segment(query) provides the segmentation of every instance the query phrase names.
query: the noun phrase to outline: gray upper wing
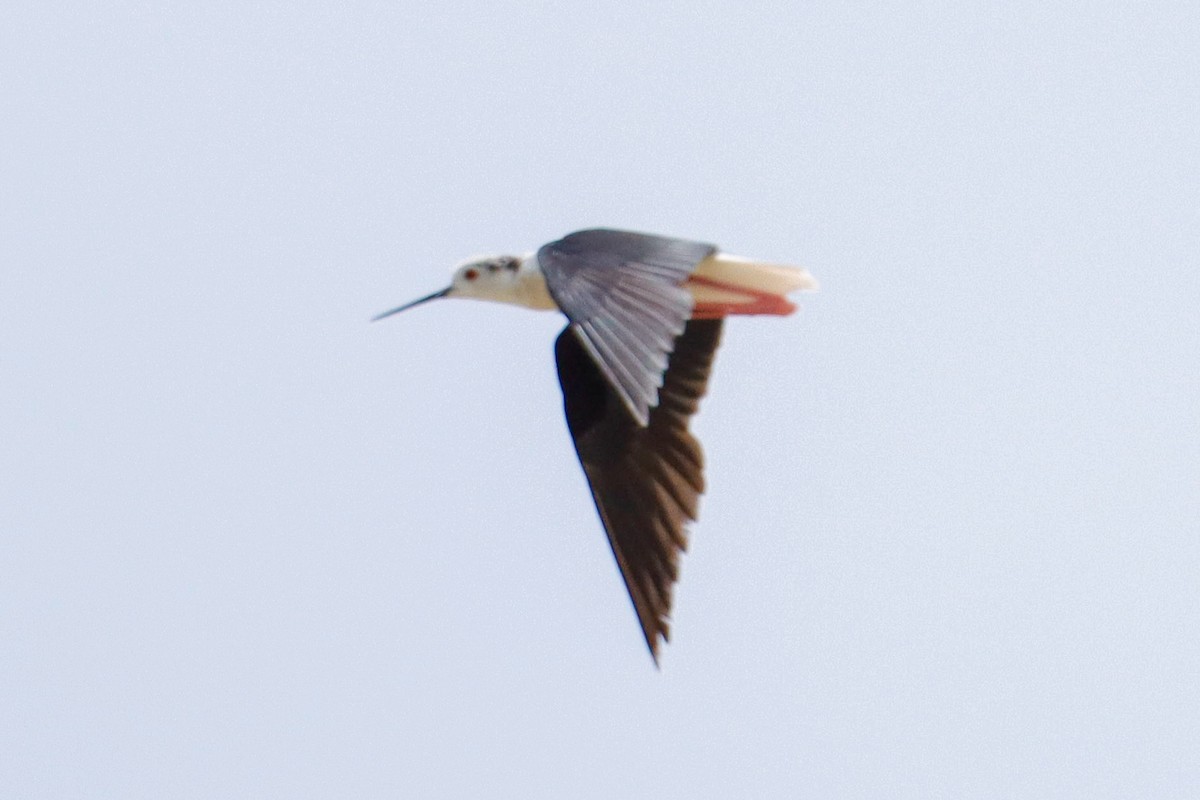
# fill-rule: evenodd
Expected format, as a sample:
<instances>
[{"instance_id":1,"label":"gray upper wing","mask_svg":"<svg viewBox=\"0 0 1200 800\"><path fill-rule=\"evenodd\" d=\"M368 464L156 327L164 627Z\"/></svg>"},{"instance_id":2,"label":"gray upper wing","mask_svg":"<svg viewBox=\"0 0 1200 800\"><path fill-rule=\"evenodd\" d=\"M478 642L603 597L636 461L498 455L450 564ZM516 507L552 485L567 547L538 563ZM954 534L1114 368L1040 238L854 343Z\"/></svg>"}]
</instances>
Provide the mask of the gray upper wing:
<instances>
[{"instance_id":1,"label":"gray upper wing","mask_svg":"<svg viewBox=\"0 0 1200 800\"><path fill-rule=\"evenodd\" d=\"M712 244L602 228L575 232L539 248L537 258L551 296L571 322L571 328L638 425L647 426L651 409L658 403L658 393L675 339L684 329L692 310L691 294L681 286L699 262L717 250Z\"/></svg>"}]
</instances>

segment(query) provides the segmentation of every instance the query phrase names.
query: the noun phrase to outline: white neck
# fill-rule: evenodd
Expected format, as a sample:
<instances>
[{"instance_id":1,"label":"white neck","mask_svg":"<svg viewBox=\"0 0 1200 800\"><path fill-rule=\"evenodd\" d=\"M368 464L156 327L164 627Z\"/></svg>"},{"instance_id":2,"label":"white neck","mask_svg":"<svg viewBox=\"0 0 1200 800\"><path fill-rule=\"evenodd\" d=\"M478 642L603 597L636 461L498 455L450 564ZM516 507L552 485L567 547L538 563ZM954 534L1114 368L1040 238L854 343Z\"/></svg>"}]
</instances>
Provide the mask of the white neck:
<instances>
[{"instance_id":1,"label":"white neck","mask_svg":"<svg viewBox=\"0 0 1200 800\"><path fill-rule=\"evenodd\" d=\"M551 297L547 289L544 277L537 262L536 254L530 253L523 258L517 272L516 280L513 284L511 298L504 298L501 302L507 302L537 310L557 310L558 306Z\"/></svg>"},{"instance_id":2,"label":"white neck","mask_svg":"<svg viewBox=\"0 0 1200 800\"><path fill-rule=\"evenodd\" d=\"M477 299L519 306L537 310L552 310L557 308L548 291L535 254L529 254L521 258L506 256L480 257L463 262L456 270L447 296Z\"/></svg>"}]
</instances>

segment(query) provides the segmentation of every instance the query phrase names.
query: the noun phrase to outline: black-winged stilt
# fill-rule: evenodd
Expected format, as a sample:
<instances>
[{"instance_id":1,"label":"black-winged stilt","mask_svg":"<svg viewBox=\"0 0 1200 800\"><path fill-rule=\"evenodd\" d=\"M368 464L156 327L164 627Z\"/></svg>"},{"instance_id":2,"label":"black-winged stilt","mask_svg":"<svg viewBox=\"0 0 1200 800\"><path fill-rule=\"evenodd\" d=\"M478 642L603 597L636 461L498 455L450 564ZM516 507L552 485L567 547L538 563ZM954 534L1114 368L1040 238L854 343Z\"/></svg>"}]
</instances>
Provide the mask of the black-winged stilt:
<instances>
[{"instance_id":1,"label":"black-winged stilt","mask_svg":"<svg viewBox=\"0 0 1200 800\"><path fill-rule=\"evenodd\" d=\"M817 289L807 270L774 265L721 253L711 244L617 230L597 229L574 232L525 256L500 256L472 259L456 268L450 287L376 316L377 320L438 298L466 297L563 312L570 322L556 340L555 353L567 423L604 527L652 656L657 664L660 642L669 640L669 615L680 553L687 548L687 525L697 518L698 499L704 488L702 448L687 427L703 395L726 315L788 315L796 308L785 296L792 291Z\"/></svg>"}]
</instances>

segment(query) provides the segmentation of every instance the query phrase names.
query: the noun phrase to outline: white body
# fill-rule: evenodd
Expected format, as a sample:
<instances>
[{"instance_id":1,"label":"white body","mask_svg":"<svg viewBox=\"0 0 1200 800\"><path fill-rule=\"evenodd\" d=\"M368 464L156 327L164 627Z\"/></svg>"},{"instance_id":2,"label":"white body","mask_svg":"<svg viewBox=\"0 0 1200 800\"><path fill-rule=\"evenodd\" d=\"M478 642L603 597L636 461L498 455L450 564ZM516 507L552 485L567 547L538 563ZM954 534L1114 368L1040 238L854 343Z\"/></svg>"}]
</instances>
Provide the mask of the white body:
<instances>
[{"instance_id":1,"label":"white body","mask_svg":"<svg viewBox=\"0 0 1200 800\"><path fill-rule=\"evenodd\" d=\"M711 308L710 317L739 313L738 306L745 306L743 313L790 313L790 305L781 299L791 291L816 291L817 283L806 269L769 264L718 252L699 262L685 286L692 294L697 310ZM548 291L535 252L521 258L509 257L474 258L463 263L455 272L449 296L479 299L515 305L537 310L556 310L557 306ZM784 302L788 311L751 311L765 296Z\"/></svg>"}]
</instances>

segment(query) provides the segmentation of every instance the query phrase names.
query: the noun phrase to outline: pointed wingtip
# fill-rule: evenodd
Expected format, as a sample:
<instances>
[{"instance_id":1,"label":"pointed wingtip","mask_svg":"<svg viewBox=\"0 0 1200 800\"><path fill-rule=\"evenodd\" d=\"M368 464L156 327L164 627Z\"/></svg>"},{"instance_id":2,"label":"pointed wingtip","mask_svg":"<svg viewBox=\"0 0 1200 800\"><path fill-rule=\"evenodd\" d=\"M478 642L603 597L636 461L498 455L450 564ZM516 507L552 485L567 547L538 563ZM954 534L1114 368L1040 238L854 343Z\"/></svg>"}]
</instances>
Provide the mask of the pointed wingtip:
<instances>
[{"instance_id":1,"label":"pointed wingtip","mask_svg":"<svg viewBox=\"0 0 1200 800\"><path fill-rule=\"evenodd\" d=\"M650 630L643 628L644 637L652 660L656 671L661 672L662 668L661 657L661 646L666 643L669 643L669 624L662 620L662 628L658 629Z\"/></svg>"}]
</instances>

